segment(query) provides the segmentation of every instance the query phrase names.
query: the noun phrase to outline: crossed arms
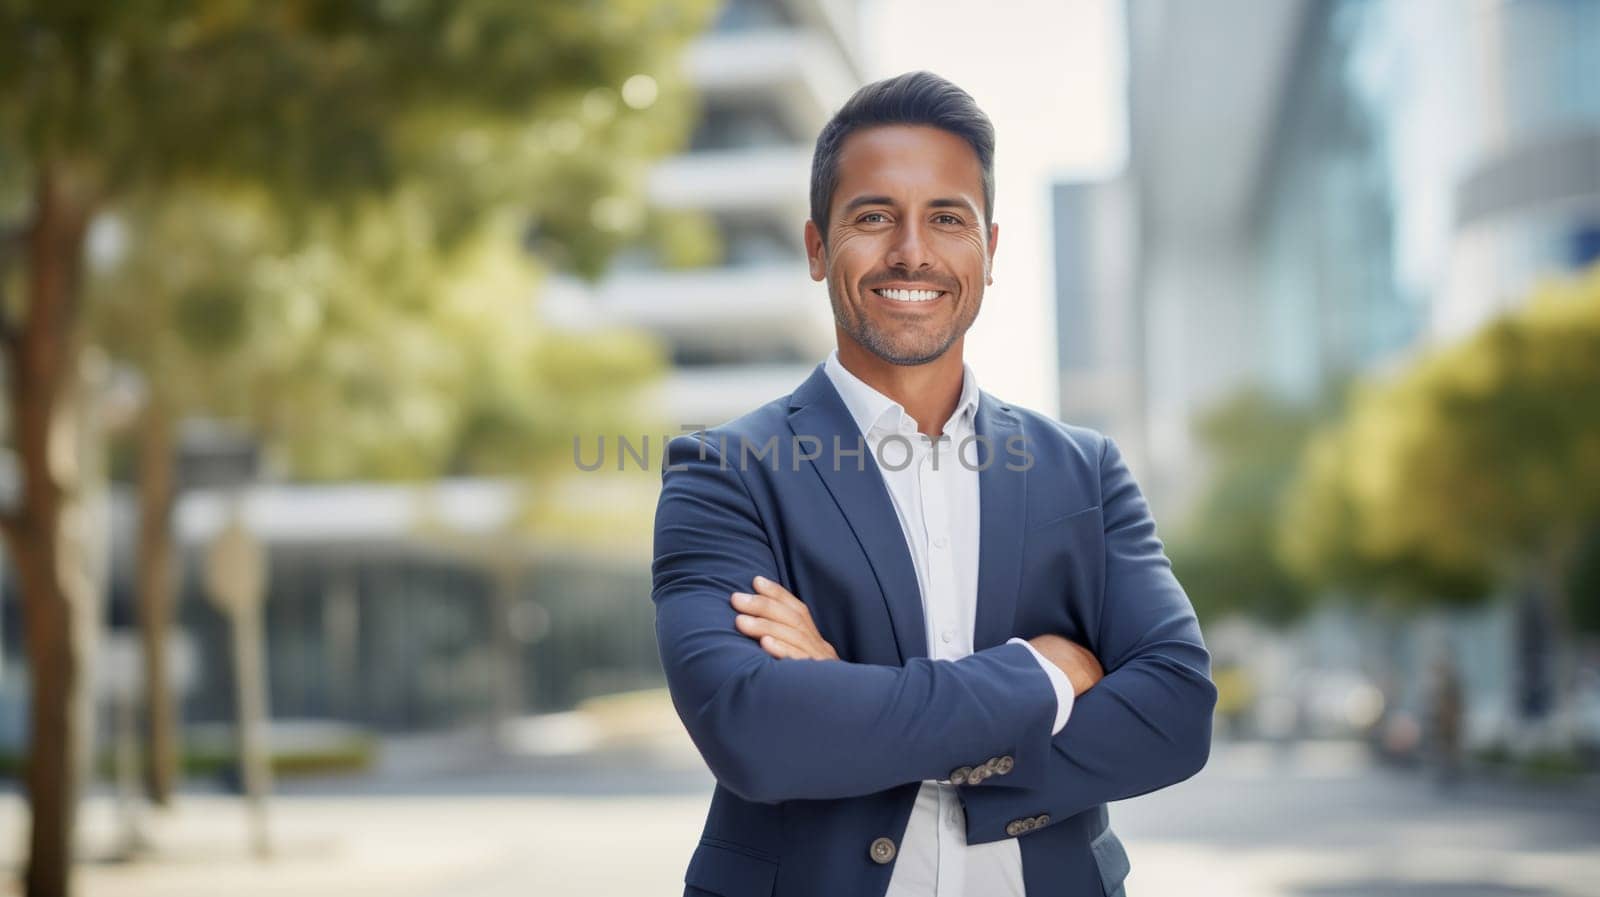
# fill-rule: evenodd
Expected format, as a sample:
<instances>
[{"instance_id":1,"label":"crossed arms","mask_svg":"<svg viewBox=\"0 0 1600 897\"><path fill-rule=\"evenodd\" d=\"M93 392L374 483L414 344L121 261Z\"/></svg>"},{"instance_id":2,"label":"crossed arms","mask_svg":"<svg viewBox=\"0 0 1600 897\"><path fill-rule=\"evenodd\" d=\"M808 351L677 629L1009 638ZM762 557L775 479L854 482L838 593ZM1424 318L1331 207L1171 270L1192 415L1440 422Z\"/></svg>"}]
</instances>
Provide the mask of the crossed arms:
<instances>
[{"instance_id":1,"label":"crossed arms","mask_svg":"<svg viewBox=\"0 0 1600 897\"><path fill-rule=\"evenodd\" d=\"M1055 691L1027 647L1013 642L988 648L953 662L914 657L903 666L799 660L822 648L779 630L752 631L752 620L737 621L730 595L750 589L753 576L777 579L775 554L739 472L720 463L715 447L683 436L670 443L657 515L653 573L658 643L674 704L696 746L721 784L747 800L833 799L864 795L915 782L943 779L955 768L1005 753L1016 757L1013 773L960 789L967 808L969 844L999 840L1008 820L1043 813L1058 821L1100 804L1152 791L1191 776L1206 763L1216 694L1196 619L1161 550L1149 511L1113 442L1105 440L1100 461L1106 563L1098 658L1108 672L1076 698L1070 720L1054 737ZM782 615L749 613L756 621ZM783 597L758 588L770 602Z\"/></svg>"}]
</instances>

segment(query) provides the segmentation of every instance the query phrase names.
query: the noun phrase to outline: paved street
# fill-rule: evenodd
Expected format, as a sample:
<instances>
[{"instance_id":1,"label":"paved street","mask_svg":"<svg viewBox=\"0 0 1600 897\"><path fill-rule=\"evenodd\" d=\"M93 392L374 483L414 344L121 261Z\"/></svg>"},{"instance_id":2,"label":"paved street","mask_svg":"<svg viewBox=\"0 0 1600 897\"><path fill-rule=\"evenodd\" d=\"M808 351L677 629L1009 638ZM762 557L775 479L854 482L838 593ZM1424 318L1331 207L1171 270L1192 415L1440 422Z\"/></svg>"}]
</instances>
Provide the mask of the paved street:
<instances>
[{"instance_id":1,"label":"paved street","mask_svg":"<svg viewBox=\"0 0 1600 897\"><path fill-rule=\"evenodd\" d=\"M277 854L269 863L249 858L243 809L221 794L186 793L177 812L145 821L160 848L153 857L135 862L90 861L83 868L87 897L214 897L223 886L231 896L322 894L433 897L499 897L503 895L675 895L704 812L710 782L682 751L526 760L501 768L420 778L288 784L271 809ZM1113 807L1113 823L1126 842L1133 862L1129 894L1246 897L1528 897L1600 895L1600 805L1592 791L1540 790L1476 783L1445 795L1415 775L1372 769L1358 745L1303 744L1282 750L1260 745L1219 745L1206 772L1175 789ZM116 833L113 803L99 795L85 807L89 852L104 858ZM17 798L0 798L0 847L14 864L23 819Z\"/></svg>"},{"instance_id":2,"label":"paved street","mask_svg":"<svg viewBox=\"0 0 1600 897\"><path fill-rule=\"evenodd\" d=\"M1600 894L1600 797L1596 793L1472 783L1445 794L1419 775L1371 768L1357 745L1300 744L1284 751L1261 745L1220 746L1207 769L1193 780L1159 794L1112 806L1113 824L1128 842L1133 868L1128 890L1135 895L1212 894L1239 897L1497 897Z\"/></svg>"}]
</instances>

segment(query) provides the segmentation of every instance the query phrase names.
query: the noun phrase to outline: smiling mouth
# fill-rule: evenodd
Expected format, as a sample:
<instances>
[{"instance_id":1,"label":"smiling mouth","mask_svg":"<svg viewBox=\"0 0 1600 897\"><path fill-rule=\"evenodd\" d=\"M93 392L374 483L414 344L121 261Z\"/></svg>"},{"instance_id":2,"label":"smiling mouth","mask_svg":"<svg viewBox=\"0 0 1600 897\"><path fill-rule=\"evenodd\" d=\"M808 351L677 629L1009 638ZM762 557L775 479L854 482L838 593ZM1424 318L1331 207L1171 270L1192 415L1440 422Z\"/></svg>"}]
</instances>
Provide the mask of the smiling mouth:
<instances>
[{"instance_id":1,"label":"smiling mouth","mask_svg":"<svg viewBox=\"0 0 1600 897\"><path fill-rule=\"evenodd\" d=\"M880 288L871 290L879 296L898 302L911 303L929 302L944 296L946 291L936 290L922 290L886 289Z\"/></svg>"}]
</instances>

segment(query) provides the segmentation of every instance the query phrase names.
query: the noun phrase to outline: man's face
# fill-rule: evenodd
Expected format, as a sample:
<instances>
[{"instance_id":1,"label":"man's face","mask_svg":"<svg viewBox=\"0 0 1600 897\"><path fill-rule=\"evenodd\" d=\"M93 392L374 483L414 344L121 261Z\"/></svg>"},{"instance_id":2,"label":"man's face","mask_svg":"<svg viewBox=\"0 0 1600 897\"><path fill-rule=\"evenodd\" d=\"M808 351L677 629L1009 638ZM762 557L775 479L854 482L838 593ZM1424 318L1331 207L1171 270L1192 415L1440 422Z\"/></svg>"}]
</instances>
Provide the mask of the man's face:
<instances>
[{"instance_id":1,"label":"man's face","mask_svg":"<svg viewBox=\"0 0 1600 897\"><path fill-rule=\"evenodd\" d=\"M807 221L805 236L812 279L826 282L839 332L885 361L900 365L922 365L939 357L967 331L978 313L998 236L998 225L984 226L981 170L976 154L963 138L944 130L923 126L883 125L856 131L845 139L838 161L839 180L831 201L827 246L812 221Z\"/></svg>"}]
</instances>

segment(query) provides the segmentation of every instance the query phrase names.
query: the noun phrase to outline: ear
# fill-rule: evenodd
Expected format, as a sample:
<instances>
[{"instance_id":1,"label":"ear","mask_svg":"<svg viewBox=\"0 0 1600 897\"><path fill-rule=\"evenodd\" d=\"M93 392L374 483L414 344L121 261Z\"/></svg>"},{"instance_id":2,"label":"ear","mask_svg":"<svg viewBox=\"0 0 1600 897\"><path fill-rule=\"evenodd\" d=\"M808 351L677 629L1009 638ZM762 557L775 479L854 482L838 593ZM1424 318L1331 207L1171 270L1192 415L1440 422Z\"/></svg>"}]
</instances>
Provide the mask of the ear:
<instances>
[{"instance_id":1,"label":"ear","mask_svg":"<svg viewBox=\"0 0 1600 897\"><path fill-rule=\"evenodd\" d=\"M999 223L993 221L990 225L985 267L985 285L993 283L992 271L994 254L998 245L999 231Z\"/></svg>"},{"instance_id":2,"label":"ear","mask_svg":"<svg viewBox=\"0 0 1600 897\"><path fill-rule=\"evenodd\" d=\"M821 235L813 220L807 219L805 223L803 237L807 253L810 275L814 281L821 282L825 280L827 275L826 248Z\"/></svg>"}]
</instances>

